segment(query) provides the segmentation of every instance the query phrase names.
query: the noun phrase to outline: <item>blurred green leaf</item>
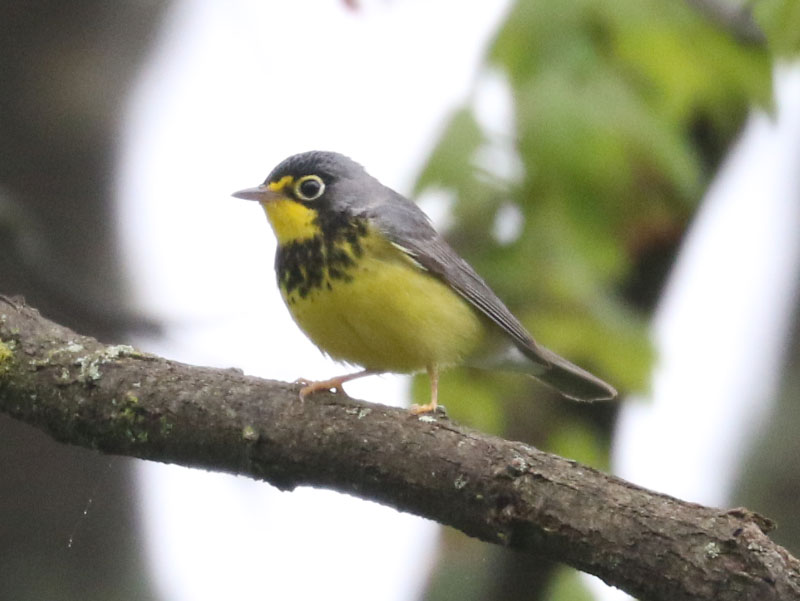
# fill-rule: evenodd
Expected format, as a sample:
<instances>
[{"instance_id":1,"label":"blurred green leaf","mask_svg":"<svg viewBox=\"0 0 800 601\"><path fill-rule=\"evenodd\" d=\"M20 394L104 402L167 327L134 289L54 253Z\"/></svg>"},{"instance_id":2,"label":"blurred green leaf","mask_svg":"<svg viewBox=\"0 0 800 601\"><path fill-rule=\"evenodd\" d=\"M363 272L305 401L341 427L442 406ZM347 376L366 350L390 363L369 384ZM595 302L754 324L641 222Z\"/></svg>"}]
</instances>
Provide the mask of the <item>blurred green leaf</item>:
<instances>
[{"instance_id":1,"label":"blurred green leaf","mask_svg":"<svg viewBox=\"0 0 800 601\"><path fill-rule=\"evenodd\" d=\"M438 187L451 188L461 192L466 191L464 174L469 172L475 151L484 143L485 138L472 113L468 108L462 108L452 115L440 139L416 183L415 193L427 187Z\"/></svg>"},{"instance_id":2,"label":"blurred green leaf","mask_svg":"<svg viewBox=\"0 0 800 601\"><path fill-rule=\"evenodd\" d=\"M417 191L429 187L445 188L454 194L448 239L488 282L541 343L612 383L622 394L647 391L654 356L649 333L650 307L640 299L655 298L664 276L653 265L668 266L682 231L753 106L770 105L773 56L769 51L796 51L800 39L798 0L762 0L755 9L770 46L742 42L687 3L656 0L516 0L490 47L486 68L503 73L514 108L511 132L488 123L485 109L477 118L472 97L451 116L418 182ZM451 415L472 425L544 447L597 466L606 466L610 426L617 404L572 405L525 376L457 369L444 374L439 392ZM555 601L592 598L572 571L561 570L546 598ZM494 234L501 219L513 219L513 238L501 240ZM427 379L415 380L415 399L428 402Z\"/></svg>"},{"instance_id":3,"label":"blurred green leaf","mask_svg":"<svg viewBox=\"0 0 800 601\"><path fill-rule=\"evenodd\" d=\"M544 598L547 601L593 601L594 597L591 592L587 589L581 576L577 571L561 567L556 571L552 582Z\"/></svg>"},{"instance_id":4,"label":"blurred green leaf","mask_svg":"<svg viewBox=\"0 0 800 601\"><path fill-rule=\"evenodd\" d=\"M600 434L596 428L592 428L584 422L577 422L573 423L562 423L551 431L548 441L548 448L553 452L564 457L568 457L586 465L599 469L608 469L609 457L607 445L607 437Z\"/></svg>"},{"instance_id":5,"label":"blurred green leaf","mask_svg":"<svg viewBox=\"0 0 800 601\"><path fill-rule=\"evenodd\" d=\"M562 305L549 306L535 312L528 325L539 340L553 341L548 344L556 351L597 373L604 373L621 391L648 392L650 370L655 356L652 345L645 334L647 322L629 310L621 313L617 304L585 308Z\"/></svg>"},{"instance_id":6,"label":"blurred green leaf","mask_svg":"<svg viewBox=\"0 0 800 601\"><path fill-rule=\"evenodd\" d=\"M645 390L652 357L646 315L640 314L616 293L631 274L637 257L634 253L656 217L665 230L682 228L710 180L719 157L713 151L733 141L751 105L768 103L771 79L771 57L765 48L741 43L684 3L666 3L660 0L618 0L612 3L595 0L521 0L515 3L490 49L489 62L506 73L515 112L515 130L511 138L498 140L493 131L483 131L468 102L452 116L419 180L418 187L440 186L456 193L450 239L533 331L539 341L591 366L622 390ZM516 154L525 170L522 180L490 176L474 163L480 148L504 143L510 156ZM502 244L491 235L500 207L512 203L519 209L521 234L510 243Z\"/></svg>"},{"instance_id":7,"label":"blurred green leaf","mask_svg":"<svg viewBox=\"0 0 800 601\"><path fill-rule=\"evenodd\" d=\"M754 16L765 33L773 53L781 57L791 57L797 55L800 50L800 3L796 0L759 0L753 4Z\"/></svg>"}]
</instances>

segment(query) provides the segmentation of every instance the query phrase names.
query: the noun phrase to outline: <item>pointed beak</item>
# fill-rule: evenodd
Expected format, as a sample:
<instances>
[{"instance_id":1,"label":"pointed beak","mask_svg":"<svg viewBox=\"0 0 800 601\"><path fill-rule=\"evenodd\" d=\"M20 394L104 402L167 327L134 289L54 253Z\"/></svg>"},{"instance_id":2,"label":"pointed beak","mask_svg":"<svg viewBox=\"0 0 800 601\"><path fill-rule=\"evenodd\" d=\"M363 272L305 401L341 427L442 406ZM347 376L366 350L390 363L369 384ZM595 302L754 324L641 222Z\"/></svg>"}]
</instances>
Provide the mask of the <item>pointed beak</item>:
<instances>
[{"instance_id":1,"label":"pointed beak","mask_svg":"<svg viewBox=\"0 0 800 601\"><path fill-rule=\"evenodd\" d=\"M252 200L264 203L276 200L282 197L282 194L271 189L265 185L261 185L256 187L241 190L233 193L232 196L238 198L248 200Z\"/></svg>"}]
</instances>

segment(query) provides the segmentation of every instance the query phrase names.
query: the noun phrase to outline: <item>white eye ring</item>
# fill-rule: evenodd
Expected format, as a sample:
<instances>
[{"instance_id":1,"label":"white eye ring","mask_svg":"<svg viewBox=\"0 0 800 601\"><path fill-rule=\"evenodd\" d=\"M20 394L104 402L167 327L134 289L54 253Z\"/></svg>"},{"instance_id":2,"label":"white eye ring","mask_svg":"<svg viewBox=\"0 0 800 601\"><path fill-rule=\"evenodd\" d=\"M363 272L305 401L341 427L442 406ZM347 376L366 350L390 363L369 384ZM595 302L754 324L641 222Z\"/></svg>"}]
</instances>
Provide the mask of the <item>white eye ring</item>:
<instances>
[{"instance_id":1,"label":"white eye ring","mask_svg":"<svg viewBox=\"0 0 800 601\"><path fill-rule=\"evenodd\" d=\"M325 192L325 185L322 179L316 175L307 175L298 179L294 187L294 191L298 198L304 201L312 201L317 199Z\"/></svg>"}]
</instances>

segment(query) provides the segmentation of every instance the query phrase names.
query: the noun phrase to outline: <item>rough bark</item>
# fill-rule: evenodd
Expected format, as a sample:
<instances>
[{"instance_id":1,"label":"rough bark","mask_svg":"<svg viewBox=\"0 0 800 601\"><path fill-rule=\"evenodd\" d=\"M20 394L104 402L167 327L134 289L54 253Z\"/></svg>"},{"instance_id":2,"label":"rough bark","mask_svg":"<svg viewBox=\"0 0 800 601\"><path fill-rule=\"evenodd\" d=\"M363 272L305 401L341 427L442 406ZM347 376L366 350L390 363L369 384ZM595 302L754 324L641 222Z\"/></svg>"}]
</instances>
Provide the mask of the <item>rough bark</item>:
<instances>
[{"instance_id":1,"label":"rough bark","mask_svg":"<svg viewBox=\"0 0 800 601\"><path fill-rule=\"evenodd\" d=\"M327 488L373 500L446 524L485 541L557 560L593 574L643 600L800 600L800 562L768 538L769 521L744 509L722 510L689 503L644 489L577 463L519 443L488 436L454 423L442 415L414 416L405 411L323 392L299 402L295 385L249 377L239 371L188 366L134 350L126 345L107 346L46 320L20 300L0 297L0 410L40 428L58 440L104 452L252 476L288 491L300 484Z\"/></svg>"}]
</instances>

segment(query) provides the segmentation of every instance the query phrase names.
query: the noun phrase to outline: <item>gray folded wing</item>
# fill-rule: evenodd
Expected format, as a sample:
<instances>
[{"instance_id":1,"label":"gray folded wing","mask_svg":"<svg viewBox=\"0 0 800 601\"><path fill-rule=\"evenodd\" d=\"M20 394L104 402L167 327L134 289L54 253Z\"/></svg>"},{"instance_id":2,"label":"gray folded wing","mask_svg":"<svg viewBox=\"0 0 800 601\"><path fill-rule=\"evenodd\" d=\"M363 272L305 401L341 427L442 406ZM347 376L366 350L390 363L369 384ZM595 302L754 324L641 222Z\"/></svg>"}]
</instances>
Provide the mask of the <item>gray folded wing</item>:
<instances>
[{"instance_id":1,"label":"gray folded wing","mask_svg":"<svg viewBox=\"0 0 800 601\"><path fill-rule=\"evenodd\" d=\"M373 207L368 213L369 219L396 247L404 252L422 268L443 280L502 330L524 357L515 358L511 355L506 363L498 366L527 372L558 390L567 397L584 401L612 399L617 393L615 389L595 376L536 343L532 336L470 265L454 251L435 230L424 213L413 203L396 193L389 191L394 197L386 203L380 203L380 211Z\"/></svg>"}]
</instances>

